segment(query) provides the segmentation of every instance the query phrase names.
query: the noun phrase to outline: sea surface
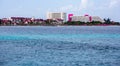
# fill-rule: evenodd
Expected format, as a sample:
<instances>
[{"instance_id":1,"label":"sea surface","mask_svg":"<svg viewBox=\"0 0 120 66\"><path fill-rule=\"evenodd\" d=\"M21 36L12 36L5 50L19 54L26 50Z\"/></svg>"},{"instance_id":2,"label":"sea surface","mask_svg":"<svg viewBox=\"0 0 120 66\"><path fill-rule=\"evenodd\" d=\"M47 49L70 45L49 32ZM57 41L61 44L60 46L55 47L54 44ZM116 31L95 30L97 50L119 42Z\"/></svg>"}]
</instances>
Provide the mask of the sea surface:
<instances>
[{"instance_id":1,"label":"sea surface","mask_svg":"<svg viewBox=\"0 0 120 66\"><path fill-rule=\"evenodd\" d=\"M120 26L76 26L0 26L0 66L120 66Z\"/></svg>"}]
</instances>

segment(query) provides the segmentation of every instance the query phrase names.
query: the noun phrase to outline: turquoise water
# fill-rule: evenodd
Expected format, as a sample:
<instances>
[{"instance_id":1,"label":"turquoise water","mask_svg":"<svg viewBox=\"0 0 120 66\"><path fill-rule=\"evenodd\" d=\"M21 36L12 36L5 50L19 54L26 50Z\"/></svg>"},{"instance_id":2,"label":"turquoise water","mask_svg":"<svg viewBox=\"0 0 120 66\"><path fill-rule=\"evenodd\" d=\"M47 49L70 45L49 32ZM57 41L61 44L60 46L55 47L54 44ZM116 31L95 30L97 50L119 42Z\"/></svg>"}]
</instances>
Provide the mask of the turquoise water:
<instances>
[{"instance_id":1,"label":"turquoise water","mask_svg":"<svg viewBox=\"0 0 120 66\"><path fill-rule=\"evenodd\" d=\"M37 26L12 26L14 27L8 26L1 26L0 29L0 66L120 66L120 27L118 26L98 27L100 26L64 26L56 27L48 26L50 27L44 26L41 27Z\"/></svg>"}]
</instances>

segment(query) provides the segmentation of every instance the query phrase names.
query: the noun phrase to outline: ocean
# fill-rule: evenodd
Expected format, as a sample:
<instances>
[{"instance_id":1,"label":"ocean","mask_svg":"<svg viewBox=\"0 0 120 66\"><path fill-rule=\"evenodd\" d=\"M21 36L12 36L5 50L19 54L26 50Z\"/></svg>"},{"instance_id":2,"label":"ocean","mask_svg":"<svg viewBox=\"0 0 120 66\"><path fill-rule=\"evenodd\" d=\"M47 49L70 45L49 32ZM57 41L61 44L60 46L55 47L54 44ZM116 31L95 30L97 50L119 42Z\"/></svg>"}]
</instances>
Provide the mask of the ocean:
<instances>
[{"instance_id":1,"label":"ocean","mask_svg":"<svg viewBox=\"0 0 120 66\"><path fill-rule=\"evenodd\" d=\"M118 26L74 26L0 26L0 66L120 66L120 27Z\"/></svg>"}]
</instances>

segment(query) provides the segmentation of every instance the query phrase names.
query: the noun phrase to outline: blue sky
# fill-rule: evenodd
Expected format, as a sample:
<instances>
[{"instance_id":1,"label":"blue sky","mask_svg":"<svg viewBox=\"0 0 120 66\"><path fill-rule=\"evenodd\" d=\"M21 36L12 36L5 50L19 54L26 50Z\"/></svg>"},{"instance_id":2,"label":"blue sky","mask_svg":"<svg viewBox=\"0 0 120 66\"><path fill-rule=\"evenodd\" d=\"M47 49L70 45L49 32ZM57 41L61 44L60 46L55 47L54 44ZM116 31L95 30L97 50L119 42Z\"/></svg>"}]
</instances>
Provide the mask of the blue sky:
<instances>
[{"instance_id":1,"label":"blue sky","mask_svg":"<svg viewBox=\"0 0 120 66\"><path fill-rule=\"evenodd\" d=\"M46 12L60 12L73 13L75 15L81 15L88 14L92 16L100 16L102 18L108 18L108 17L115 21L119 21L120 23L120 13L119 15L120 9L120 0L0 0L0 18L15 16L31 17L40 18L44 18L45 20L46 16Z\"/></svg>"}]
</instances>

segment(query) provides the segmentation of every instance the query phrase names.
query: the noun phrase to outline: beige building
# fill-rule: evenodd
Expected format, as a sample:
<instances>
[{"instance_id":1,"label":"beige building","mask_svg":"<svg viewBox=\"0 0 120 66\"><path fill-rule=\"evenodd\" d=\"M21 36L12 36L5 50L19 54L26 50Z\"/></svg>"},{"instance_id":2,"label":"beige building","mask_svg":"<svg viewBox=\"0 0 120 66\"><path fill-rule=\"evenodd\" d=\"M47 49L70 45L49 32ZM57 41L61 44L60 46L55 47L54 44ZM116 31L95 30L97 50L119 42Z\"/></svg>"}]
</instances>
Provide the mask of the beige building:
<instances>
[{"instance_id":1,"label":"beige building","mask_svg":"<svg viewBox=\"0 0 120 66\"><path fill-rule=\"evenodd\" d=\"M48 12L47 15L47 19L55 19L53 20L59 19L63 19L61 20L66 21L66 13L62 12L57 12L59 13L55 12L57 13L53 12Z\"/></svg>"}]
</instances>

